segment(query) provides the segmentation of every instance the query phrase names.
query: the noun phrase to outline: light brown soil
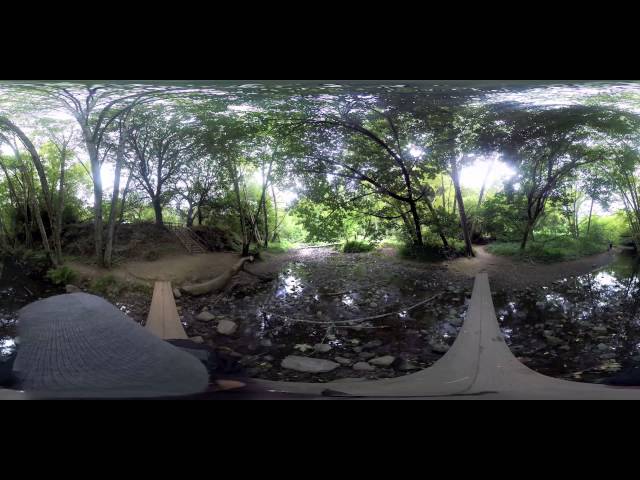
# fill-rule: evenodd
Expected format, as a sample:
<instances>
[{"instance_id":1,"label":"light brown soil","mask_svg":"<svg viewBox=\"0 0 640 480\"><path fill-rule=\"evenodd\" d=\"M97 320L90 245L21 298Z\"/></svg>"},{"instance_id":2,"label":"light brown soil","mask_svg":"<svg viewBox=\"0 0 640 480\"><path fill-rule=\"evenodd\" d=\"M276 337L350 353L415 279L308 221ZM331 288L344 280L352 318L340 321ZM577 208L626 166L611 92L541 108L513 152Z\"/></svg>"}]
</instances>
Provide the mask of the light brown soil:
<instances>
[{"instance_id":1,"label":"light brown soil","mask_svg":"<svg viewBox=\"0 0 640 480\"><path fill-rule=\"evenodd\" d=\"M429 263L402 260L388 251L381 252L381 257L389 261L410 264L412 268L437 269L442 271L444 278L449 281L467 280L482 272L488 273L492 287L503 289L514 289L543 284L571 276L581 275L608 264L613 260L615 252L607 252L570 261L547 264L530 263L516 260L510 257L493 255L486 251L485 246L474 246L476 256L472 258L458 258L447 262ZM176 254L154 261L126 261L112 270L100 269L94 266L72 261L68 263L84 280L89 280L110 274L121 280L130 281L141 281L150 285L156 280L169 280L175 286L210 279L229 269L239 258L238 254L227 252L215 252L197 255ZM295 250L287 253L275 254L262 253L262 260L245 265L245 271L260 275L275 275L285 263L299 254Z\"/></svg>"},{"instance_id":2,"label":"light brown soil","mask_svg":"<svg viewBox=\"0 0 640 480\"><path fill-rule=\"evenodd\" d=\"M573 260L548 264L544 263L532 263L516 260L510 257L494 255L488 252L484 246L474 246L475 258L459 258L446 263L448 272L453 276L472 277L479 273L484 272L488 273L492 287L514 289L543 284L571 276L583 275L595 269L609 264L614 258L615 250Z\"/></svg>"}]
</instances>

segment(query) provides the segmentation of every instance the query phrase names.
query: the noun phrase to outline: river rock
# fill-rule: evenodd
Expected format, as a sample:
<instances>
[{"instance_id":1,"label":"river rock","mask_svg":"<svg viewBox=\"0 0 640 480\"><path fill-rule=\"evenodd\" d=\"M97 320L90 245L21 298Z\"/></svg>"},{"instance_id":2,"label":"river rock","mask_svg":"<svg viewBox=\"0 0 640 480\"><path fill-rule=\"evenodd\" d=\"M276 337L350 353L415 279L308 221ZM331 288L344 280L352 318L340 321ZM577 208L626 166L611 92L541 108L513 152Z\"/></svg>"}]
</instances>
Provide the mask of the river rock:
<instances>
[{"instance_id":1,"label":"river rock","mask_svg":"<svg viewBox=\"0 0 640 480\"><path fill-rule=\"evenodd\" d=\"M178 299L181 298L182 295L179 289L178 288L174 288L173 291L174 298Z\"/></svg>"},{"instance_id":2,"label":"river rock","mask_svg":"<svg viewBox=\"0 0 640 480\"><path fill-rule=\"evenodd\" d=\"M267 338L268 339L263 339L260 341L260 345L267 348L272 347L272 342L271 340Z\"/></svg>"},{"instance_id":3,"label":"river rock","mask_svg":"<svg viewBox=\"0 0 640 480\"><path fill-rule=\"evenodd\" d=\"M380 357L379 357L369 360L369 363L373 365L383 367L387 367L391 366L394 362L395 361L395 357L393 356L388 355Z\"/></svg>"},{"instance_id":4,"label":"river rock","mask_svg":"<svg viewBox=\"0 0 640 480\"><path fill-rule=\"evenodd\" d=\"M319 344L315 344L314 347L313 347L315 351L321 353L325 353L331 350L332 349L331 345L318 343Z\"/></svg>"},{"instance_id":5,"label":"river rock","mask_svg":"<svg viewBox=\"0 0 640 480\"><path fill-rule=\"evenodd\" d=\"M217 326L217 329L218 333L225 335L232 335L237 330L238 326L235 322L228 320L220 320Z\"/></svg>"},{"instance_id":6,"label":"river rock","mask_svg":"<svg viewBox=\"0 0 640 480\"><path fill-rule=\"evenodd\" d=\"M71 284L67 284L65 288L66 292L70 294L73 293L80 293L83 291L78 287L76 286Z\"/></svg>"},{"instance_id":7,"label":"river rock","mask_svg":"<svg viewBox=\"0 0 640 480\"><path fill-rule=\"evenodd\" d=\"M336 356L333 360L341 365L347 366L352 364L352 360L351 360L347 358Z\"/></svg>"},{"instance_id":8,"label":"river rock","mask_svg":"<svg viewBox=\"0 0 640 480\"><path fill-rule=\"evenodd\" d=\"M321 359L291 355L286 357L285 357L281 363L282 368L308 373L320 373L332 371L340 366L338 363L332 361Z\"/></svg>"},{"instance_id":9,"label":"river rock","mask_svg":"<svg viewBox=\"0 0 640 480\"><path fill-rule=\"evenodd\" d=\"M451 348L447 345L442 343L430 343L429 345L432 351L436 352L437 353L445 353Z\"/></svg>"},{"instance_id":10,"label":"river rock","mask_svg":"<svg viewBox=\"0 0 640 480\"><path fill-rule=\"evenodd\" d=\"M208 322L214 320L216 317L214 315L207 311L203 311L195 317L198 320Z\"/></svg>"},{"instance_id":11,"label":"river rock","mask_svg":"<svg viewBox=\"0 0 640 480\"><path fill-rule=\"evenodd\" d=\"M202 336L195 336L193 337L189 337L189 340L193 341L194 343L203 344L204 342L204 340Z\"/></svg>"},{"instance_id":12,"label":"river rock","mask_svg":"<svg viewBox=\"0 0 640 480\"><path fill-rule=\"evenodd\" d=\"M419 370L421 367L415 365L404 359L403 358L398 366L398 370L402 371L406 371Z\"/></svg>"},{"instance_id":13,"label":"river rock","mask_svg":"<svg viewBox=\"0 0 640 480\"><path fill-rule=\"evenodd\" d=\"M296 344L294 347L295 350L298 350L304 353L305 352L308 350L312 350L314 348L310 345L306 344Z\"/></svg>"},{"instance_id":14,"label":"river rock","mask_svg":"<svg viewBox=\"0 0 640 480\"><path fill-rule=\"evenodd\" d=\"M367 349L376 348L382 346L383 342L379 340L375 340L368 342L363 345L362 346L363 349Z\"/></svg>"},{"instance_id":15,"label":"river rock","mask_svg":"<svg viewBox=\"0 0 640 480\"><path fill-rule=\"evenodd\" d=\"M358 357L366 361L376 356L374 355L376 354L369 352L361 352Z\"/></svg>"},{"instance_id":16,"label":"river rock","mask_svg":"<svg viewBox=\"0 0 640 480\"><path fill-rule=\"evenodd\" d=\"M598 350L603 351L605 351L609 349L610 348L606 345L607 344L601 343L597 345Z\"/></svg>"},{"instance_id":17,"label":"river rock","mask_svg":"<svg viewBox=\"0 0 640 480\"><path fill-rule=\"evenodd\" d=\"M375 367L366 362L358 362L354 364L352 368L357 371L374 371Z\"/></svg>"}]
</instances>

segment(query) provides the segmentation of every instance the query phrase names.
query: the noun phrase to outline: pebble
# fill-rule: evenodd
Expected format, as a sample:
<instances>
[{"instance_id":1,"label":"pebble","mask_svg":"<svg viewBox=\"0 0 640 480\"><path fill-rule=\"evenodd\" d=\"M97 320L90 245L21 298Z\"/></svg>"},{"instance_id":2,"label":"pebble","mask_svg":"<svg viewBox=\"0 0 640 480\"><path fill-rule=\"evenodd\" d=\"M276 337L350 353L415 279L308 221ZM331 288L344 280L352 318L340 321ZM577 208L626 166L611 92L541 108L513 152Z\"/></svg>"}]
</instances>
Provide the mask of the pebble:
<instances>
[{"instance_id":1,"label":"pebble","mask_svg":"<svg viewBox=\"0 0 640 480\"><path fill-rule=\"evenodd\" d=\"M374 355L376 354L369 352L361 352L358 357L364 360L368 360L376 356Z\"/></svg>"},{"instance_id":2,"label":"pebble","mask_svg":"<svg viewBox=\"0 0 640 480\"><path fill-rule=\"evenodd\" d=\"M332 361L321 359L291 355L286 357L285 357L281 363L282 368L309 373L320 373L332 371L340 366L338 363Z\"/></svg>"},{"instance_id":3,"label":"pebble","mask_svg":"<svg viewBox=\"0 0 640 480\"><path fill-rule=\"evenodd\" d=\"M367 349L376 348L382 346L383 342L379 340L375 340L368 342L363 345L362 346L363 349Z\"/></svg>"},{"instance_id":4,"label":"pebble","mask_svg":"<svg viewBox=\"0 0 640 480\"><path fill-rule=\"evenodd\" d=\"M216 317L212 314L207 311L203 311L195 317L198 320L208 322L214 320Z\"/></svg>"},{"instance_id":5,"label":"pebble","mask_svg":"<svg viewBox=\"0 0 640 480\"><path fill-rule=\"evenodd\" d=\"M396 359L394 356L387 355L385 356L379 357L369 360L369 363L376 366L384 367L388 367L392 365Z\"/></svg>"},{"instance_id":6,"label":"pebble","mask_svg":"<svg viewBox=\"0 0 640 480\"><path fill-rule=\"evenodd\" d=\"M296 344L294 347L294 349L298 350L304 353L305 351L313 349L314 348L310 345L306 344Z\"/></svg>"},{"instance_id":7,"label":"pebble","mask_svg":"<svg viewBox=\"0 0 640 480\"><path fill-rule=\"evenodd\" d=\"M352 368L355 370L360 371L374 371L375 367L366 362L358 362L354 364Z\"/></svg>"},{"instance_id":8,"label":"pebble","mask_svg":"<svg viewBox=\"0 0 640 480\"><path fill-rule=\"evenodd\" d=\"M74 285L70 284L67 284L65 288L66 292L70 294L73 293L81 293L82 291L80 288Z\"/></svg>"},{"instance_id":9,"label":"pebble","mask_svg":"<svg viewBox=\"0 0 640 480\"><path fill-rule=\"evenodd\" d=\"M204 340L202 336L196 336L192 337L189 337L189 340L193 341L195 343L199 344L203 344L204 342Z\"/></svg>"},{"instance_id":10,"label":"pebble","mask_svg":"<svg viewBox=\"0 0 640 480\"><path fill-rule=\"evenodd\" d=\"M325 353L331 350L332 349L331 345L318 343L319 344L315 344L314 347L313 347L315 351L321 353Z\"/></svg>"},{"instance_id":11,"label":"pebble","mask_svg":"<svg viewBox=\"0 0 640 480\"><path fill-rule=\"evenodd\" d=\"M173 291L174 298L178 299L181 298L182 295L179 289L178 288L174 288Z\"/></svg>"},{"instance_id":12,"label":"pebble","mask_svg":"<svg viewBox=\"0 0 640 480\"><path fill-rule=\"evenodd\" d=\"M272 347L272 341L269 339L263 339L260 341L260 345L263 347Z\"/></svg>"},{"instance_id":13,"label":"pebble","mask_svg":"<svg viewBox=\"0 0 640 480\"><path fill-rule=\"evenodd\" d=\"M217 326L217 330L219 334L226 335L232 335L237 330L238 326L235 322L228 320L220 320Z\"/></svg>"},{"instance_id":14,"label":"pebble","mask_svg":"<svg viewBox=\"0 0 640 480\"><path fill-rule=\"evenodd\" d=\"M334 361L342 365L343 365L347 366L352 364L352 360L342 357L337 356L337 357L334 358Z\"/></svg>"},{"instance_id":15,"label":"pebble","mask_svg":"<svg viewBox=\"0 0 640 480\"><path fill-rule=\"evenodd\" d=\"M449 349L450 348L448 345L440 343L433 343L429 345L432 351L436 352L437 353L446 353Z\"/></svg>"},{"instance_id":16,"label":"pebble","mask_svg":"<svg viewBox=\"0 0 640 480\"><path fill-rule=\"evenodd\" d=\"M398 370L402 371L406 371L419 370L421 367L415 365L403 359L398 366Z\"/></svg>"},{"instance_id":17,"label":"pebble","mask_svg":"<svg viewBox=\"0 0 640 480\"><path fill-rule=\"evenodd\" d=\"M601 343L597 345L598 350L605 351L609 349L609 348L606 344L602 343Z\"/></svg>"}]
</instances>

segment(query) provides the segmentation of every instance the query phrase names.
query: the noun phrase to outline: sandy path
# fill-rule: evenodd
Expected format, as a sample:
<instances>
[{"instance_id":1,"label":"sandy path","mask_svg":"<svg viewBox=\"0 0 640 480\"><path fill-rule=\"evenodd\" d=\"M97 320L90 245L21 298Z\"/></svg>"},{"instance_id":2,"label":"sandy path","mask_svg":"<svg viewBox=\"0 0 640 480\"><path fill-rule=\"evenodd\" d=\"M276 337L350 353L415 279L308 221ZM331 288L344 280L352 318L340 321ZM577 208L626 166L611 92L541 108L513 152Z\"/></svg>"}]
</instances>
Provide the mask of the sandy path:
<instances>
[{"instance_id":1,"label":"sandy path","mask_svg":"<svg viewBox=\"0 0 640 480\"><path fill-rule=\"evenodd\" d=\"M565 277L583 275L597 268L607 265L614 259L615 251L593 255L574 260L549 264L541 263L531 263L516 260L510 257L494 255L488 252L484 246L473 246L477 257L471 258L459 258L448 262L448 272L454 276L472 277L479 273L484 272L488 273L492 286L509 289L538 285L551 282Z\"/></svg>"}]
</instances>

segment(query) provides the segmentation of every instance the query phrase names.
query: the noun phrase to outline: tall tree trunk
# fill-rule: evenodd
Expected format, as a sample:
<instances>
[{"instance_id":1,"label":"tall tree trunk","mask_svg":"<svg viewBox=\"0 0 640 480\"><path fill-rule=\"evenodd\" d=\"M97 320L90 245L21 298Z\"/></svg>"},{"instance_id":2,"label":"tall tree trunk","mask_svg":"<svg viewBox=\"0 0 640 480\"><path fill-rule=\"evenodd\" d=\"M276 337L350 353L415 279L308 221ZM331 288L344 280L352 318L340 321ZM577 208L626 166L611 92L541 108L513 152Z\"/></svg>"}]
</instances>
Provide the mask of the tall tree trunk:
<instances>
[{"instance_id":1,"label":"tall tree trunk","mask_svg":"<svg viewBox=\"0 0 640 480\"><path fill-rule=\"evenodd\" d=\"M163 226L163 215L161 202L160 197L156 195L156 196L152 197L152 203L154 211L155 217L155 224L159 226Z\"/></svg>"},{"instance_id":2,"label":"tall tree trunk","mask_svg":"<svg viewBox=\"0 0 640 480\"><path fill-rule=\"evenodd\" d=\"M465 246L465 251L466 255L471 257L475 256L472 247L470 235L470 231L464 205L459 179L459 175L457 163L453 159L452 164L452 177L454 185L459 212L460 219Z\"/></svg>"},{"instance_id":3,"label":"tall tree trunk","mask_svg":"<svg viewBox=\"0 0 640 480\"><path fill-rule=\"evenodd\" d=\"M42 244L45 252L53 265L57 267L58 263L57 260L51 249L46 229L42 218L34 185L30 175L27 172L28 181L27 185L32 193L30 196L31 200L31 207L32 213L35 218L41 237Z\"/></svg>"},{"instance_id":4,"label":"tall tree trunk","mask_svg":"<svg viewBox=\"0 0 640 480\"><path fill-rule=\"evenodd\" d=\"M241 230L242 240L242 251L241 256L245 257L249 255L249 249L250 243L247 236L245 214L243 206L242 201L239 184L238 174L235 165L231 169L231 174L235 192L239 216Z\"/></svg>"},{"instance_id":5,"label":"tall tree trunk","mask_svg":"<svg viewBox=\"0 0 640 480\"><path fill-rule=\"evenodd\" d=\"M436 225L437 232L441 239L445 248L449 248L449 245L441 225L439 217L430 199L425 196L425 202L429 210L430 214L431 214Z\"/></svg>"},{"instance_id":6,"label":"tall tree trunk","mask_svg":"<svg viewBox=\"0 0 640 480\"><path fill-rule=\"evenodd\" d=\"M58 199L56 211L56 228L54 232L54 247L56 252L56 256L59 263L62 264L62 255L61 238L64 203L64 190L66 155L66 147L64 147L61 152L60 167L60 176L58 192Z\"/></svg>"},{"instance_id":7,"label":"tall tree trunk","mask_svg":"<svg viewBox=\"0 0 640 480\"><path fill-rule=\"evenodd\" d=\"M415 232L415 244L419 246L423 246L423 238L422 236L420 220L415 201L412 200L409 204Z\"/></svg>"},{"instance_id":8,"label":"tall tree trunk","mask_svg":"<svg viewBox=\"0 0 640 480\"><path fill-rule=\"evenodd\" d=\"M277 240L278 217L278 210L274 184L271 185L274 211L274 226L272 234L272 242L276 242Z\"/></svg>"},{"instance_id":9,"label":"tall tree trunk","mask_svg":"<svg viewBox=\"0 0 640 480\"><path fill-rule=\"evenodd\" d=\"M525 229L523 234L523 238L521 242L520 248L521 252L524 252L528 241L529 235L532 229L532 223L530 219L526 224Z\"/></svg>"},{"instance_id":10,"label":"tall tree trunk","mask_svg":"<svg viewBox=\"0 0 640 480\"><path fill-rule=\"evenodd\" d=\"M264 227L264 248L268 248L269 229L268 224L268 214L266 202L266 195L263 195L263 205Z\"/></svg>"},{"instance_id":11,"label":"tall tree trunk","mask_svg":"<svg viewBox=\"0 0 640 480\"><path fill-rule=\"evenodd\" d=\"M86 139L86 145L90 160L91 168L91 173L93 182L94 204L94 238L96 259L99 266L104 266L103 226L103 197L103 193L101 171L101 164L99 159L97 147L93 141Z\"/></svg>"},{"instance_id":12,"label":"tall tree trunk","mask_svg":"<svg viewBox=\"0 0 640 480\"><path fill-rule=\"evenodd\" d=\"M588 238L590 231L590 229L592 214L594 202L594 198L592 198L589 212L587 229L586 231L586 235Z\"/></svg>"},{"instance_id":13,"label":"tall tree trunk","mask_svg":"<svg viewBox=\"0 0 640 480\"><path fill-rule=\"evenodd\" d=\"M186 226L190 228L193 226L194 215L194 207L192 203L189 203L189 207L187 213Z\"/></svg>"},{"instance_id":14,"label":"tall tree trunk","mask_svg":"<svg viewBox=\"0 0 640 480\"><path fill-rule=\"evenodd\" d=\"M115 231L118 213L118 207L120 188L121 171L124 160L124 151L127 138L127 134L121 132L118 144L118 148L116 156L116 165L114 175L114 182L108 224L106 243L104 257L104 265L109 269L112 265L112 259L114 243Z\"/></svg>"},{"instance_id":15,"label":"tall tree trunk","mask_svg":"<svg viewBox=\"0 0 640 480\"><path fill-rule=\"evenodd\" d=\"M485 174L481 188L479 194L477 205L478 213L482 203L485 192L487 180L491 173L495 162L495 156ZM477 224L474 220L471 220L470 235L472 240L476 236Z\"/></svg>"}]
</instances>

